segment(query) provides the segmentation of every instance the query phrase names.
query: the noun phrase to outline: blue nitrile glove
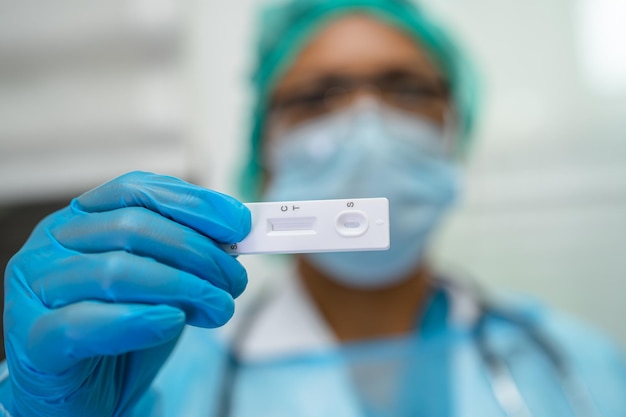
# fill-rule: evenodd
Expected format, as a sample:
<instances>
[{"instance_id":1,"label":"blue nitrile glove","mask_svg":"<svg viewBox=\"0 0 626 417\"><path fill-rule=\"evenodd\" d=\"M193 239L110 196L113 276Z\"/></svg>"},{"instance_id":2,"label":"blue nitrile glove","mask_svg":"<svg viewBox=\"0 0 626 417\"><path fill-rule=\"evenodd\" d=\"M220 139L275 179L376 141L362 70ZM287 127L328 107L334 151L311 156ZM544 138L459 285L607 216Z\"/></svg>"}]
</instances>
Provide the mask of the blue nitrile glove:
<instances>
[{"instance_id":1,"label":"blue nitrile glove","mask_svg":"<svg viewBox=\"0 0 626 417\"><path fill-rule=\"evenodd\" d=\"M24 246L10 261L5 274L5 340L14 404L4 406L17 416L109 417L127 415L147 388L172 350L185 323L203 327L215 327L224 324L233 314L235 297L243 291L247 282L246 271L237 260L223 251L215 242L233 243L241 240L249 233L251 220L248 209L233 198L189 184L175 178L143 173L130 173L92 190L72 201L70 206L49 216L38 225Z\"/></svg>"}]
</instances>

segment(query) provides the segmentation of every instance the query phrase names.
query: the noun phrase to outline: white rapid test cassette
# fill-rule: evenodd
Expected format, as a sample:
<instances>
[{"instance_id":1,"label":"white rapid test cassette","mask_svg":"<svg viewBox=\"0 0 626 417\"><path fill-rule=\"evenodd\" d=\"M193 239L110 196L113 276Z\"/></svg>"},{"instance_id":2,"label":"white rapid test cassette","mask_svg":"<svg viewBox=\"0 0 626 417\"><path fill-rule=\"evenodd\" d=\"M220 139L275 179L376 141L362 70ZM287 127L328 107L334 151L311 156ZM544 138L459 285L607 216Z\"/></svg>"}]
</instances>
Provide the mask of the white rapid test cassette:
<instances>
[{"instance_id":1,"label":"white rapid test cassette","mask_svg":"<svg viewBox=\"0 0 626 417\"><path fill-rule=\"evenodd\" d=\"M390 244L389 229L389 206L387 198L367 198L363 199L349 199L246 203L252 214L252 225L251 232L243 241L224 246L225 250L231 254L309 253L318 252L387 250Z\"/></svg>"}]
</instances>

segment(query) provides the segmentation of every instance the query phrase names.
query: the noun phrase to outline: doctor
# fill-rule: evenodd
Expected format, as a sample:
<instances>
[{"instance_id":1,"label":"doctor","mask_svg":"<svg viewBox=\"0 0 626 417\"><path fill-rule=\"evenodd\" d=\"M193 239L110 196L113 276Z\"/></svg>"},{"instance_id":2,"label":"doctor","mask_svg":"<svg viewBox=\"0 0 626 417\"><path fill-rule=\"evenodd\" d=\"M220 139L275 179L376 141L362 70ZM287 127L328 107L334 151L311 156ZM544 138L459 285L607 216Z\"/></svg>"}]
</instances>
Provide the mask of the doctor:
<instances>
[{"instance_id":1,"label":"doctor","mask_svg":"<svg viewBox=\"0 0 626 417\"><path fill-rule=\"evenodd\" d=\"M5 337L7 356L0 385L0 415L11 416L425 416L626 416L626 365L615 348L597 333L529 301L510 298L489 302L479 293L440 276L427 264L427 240L457 195L458 161L467 144L474 114L472 78L464 59L446 34L410 3L399 0L299 0L267 12L261 35L252 152L244 182L251 197L279 200L385 196L389 198L392 245L390 251L297 255L285 279L276 278L275 291L240 310L224 332L206 329L224 325L234 313L234 299L244 291L248 274L238 261L222 251L219 244L241 241L251 229L248 209L233 198L168 177L131 172L73 200L70 206L44 219L6 269Z\"/></svg>"}]
</instances>

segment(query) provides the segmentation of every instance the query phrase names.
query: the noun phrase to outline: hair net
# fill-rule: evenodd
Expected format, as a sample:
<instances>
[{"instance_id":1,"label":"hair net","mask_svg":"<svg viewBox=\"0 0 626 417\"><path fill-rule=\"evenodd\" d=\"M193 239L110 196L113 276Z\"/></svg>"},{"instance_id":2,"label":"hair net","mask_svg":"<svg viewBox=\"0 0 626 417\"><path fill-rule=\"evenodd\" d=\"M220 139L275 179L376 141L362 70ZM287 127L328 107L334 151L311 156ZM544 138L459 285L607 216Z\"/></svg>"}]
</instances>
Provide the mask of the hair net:
<instances>
[{"instance_id":1,"label":"hair net","mask_svg":"<svg viewBox=\"0 0 626 417\"><path fill-rule=\"evenodd\" d=\"M270 95L278 81L309 41L330 21L342 15L357 12L366 13L404 31L414 38L425 48L448 79L458 120L459 136L457 154L464 154L468 147L476 110L477 86L476 78L471 66L452 38L417 6L406 0L291 0L286 3L267 7L262 11L259 28L257 64L253 77L253 84L256 95L252 122L251 145L241 184L244 196L248 198L258 197L259 188L262 181L262 158L261 154L262 140Z\"/></svg>"}]
</instances>

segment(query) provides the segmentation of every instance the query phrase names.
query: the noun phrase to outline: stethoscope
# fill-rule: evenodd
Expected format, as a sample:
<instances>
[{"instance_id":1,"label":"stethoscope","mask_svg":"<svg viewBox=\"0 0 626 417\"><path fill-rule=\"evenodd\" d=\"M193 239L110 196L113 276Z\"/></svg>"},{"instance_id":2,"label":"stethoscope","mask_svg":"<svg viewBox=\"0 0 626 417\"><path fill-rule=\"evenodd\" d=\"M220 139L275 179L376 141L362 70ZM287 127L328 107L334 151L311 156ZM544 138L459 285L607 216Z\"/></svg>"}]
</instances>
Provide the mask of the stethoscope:
<instances>
[{"instance_id":1,"label":"stethoscope","mask_svg":"<svg viewBox=\"0 0 626 417\"><path fill-rule=\"evenodd\" d=\"M433 286L440 289L460 291L470 296L477 310L477 316L472 332L479 355L486 368L490 385L495 399L506 417L534 417L533 413L523 395L509 365L506 354L494 348L490 342L488 322L495 318L511 324L522 330L529 339L545 356L552 367L560 383L567 401L572 411L572 417L601 417L592 399L587 386L577 376L558 347L531 322L524 317L491 304L477 286L464 285L445 279L438 279L433 282ZM236 353L255 323L256 314L268 298L261 295L247 312L248 320L243 320L234 331L231 341L231 348L226 360L218 403L216 417L227 417L232 414L233 396L238 374L242 365Z\"/></svg>"},{"instance_id":2,"label":"stethoscope","mask_svg":"<svg viewBox=\"0 0 626 417\"><path fill-rule=\"evenodd\" d=\"M533 414L523 396L513 375L506 356L491 346L488 333L487 322L493 318L503 320L522 330L529 339L547 359L555 372L574 417L601 417L585 383L578 377L558 347L531 321L520 315L492 305L479 291L473 290L472 294L475 304L478 309L478 318L474 327L474 333L477 349L487 371L492 391L497 402L507 417L533 417Z\"/></svg>"}]
</instances>

